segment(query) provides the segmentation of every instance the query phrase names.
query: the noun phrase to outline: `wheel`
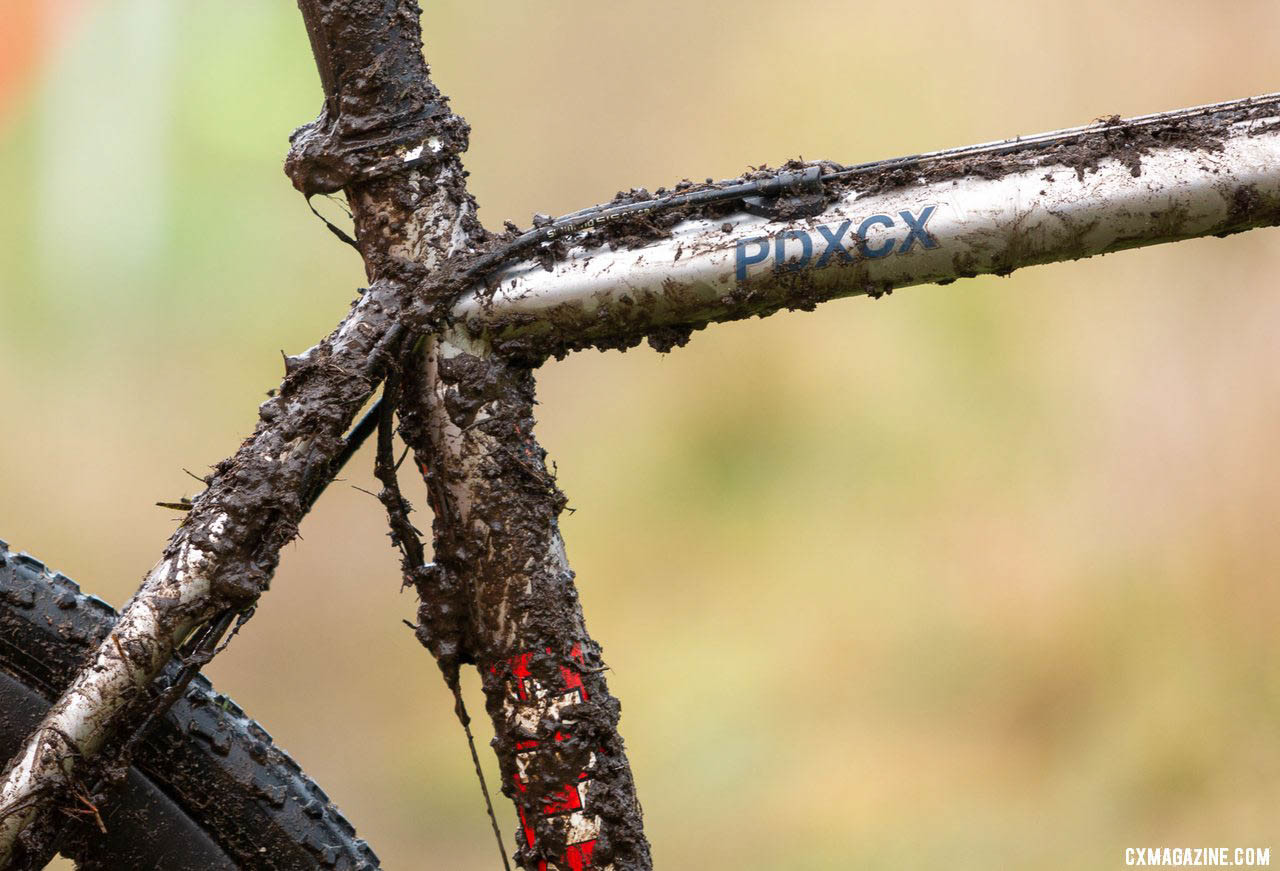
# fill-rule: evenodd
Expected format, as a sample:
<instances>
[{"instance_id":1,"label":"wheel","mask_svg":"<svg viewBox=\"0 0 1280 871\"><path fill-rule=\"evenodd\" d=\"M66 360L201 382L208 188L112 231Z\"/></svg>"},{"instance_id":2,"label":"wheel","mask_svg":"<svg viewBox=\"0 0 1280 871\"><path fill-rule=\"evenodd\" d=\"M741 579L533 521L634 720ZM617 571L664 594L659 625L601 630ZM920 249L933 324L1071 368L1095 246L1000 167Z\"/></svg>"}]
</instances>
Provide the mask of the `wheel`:
<instances>
[{"instance_id":1,"label":"wheel","mask_svg":"<svg viewBox=\"0 0 1280 871\"><path fill-rule=\"evenodd\" d=\"M326 796L285 752L274 746L268 733L225 696L217 695L203 676L198 676L138 749L129 777L108 807L100 809L106 835L88 815L77 815L61 848L82 869L159 869L169 871L231 871L235 869L336 869L340 871L369 871L378 867L377 858ZM75 583L26 554L12 552L0 540L0 758L10 759L50 704L113 625L116 614L105 602L82 593ZM172 680L178 668L171 664L162 680Z\"/></svg>"}]
</instances>

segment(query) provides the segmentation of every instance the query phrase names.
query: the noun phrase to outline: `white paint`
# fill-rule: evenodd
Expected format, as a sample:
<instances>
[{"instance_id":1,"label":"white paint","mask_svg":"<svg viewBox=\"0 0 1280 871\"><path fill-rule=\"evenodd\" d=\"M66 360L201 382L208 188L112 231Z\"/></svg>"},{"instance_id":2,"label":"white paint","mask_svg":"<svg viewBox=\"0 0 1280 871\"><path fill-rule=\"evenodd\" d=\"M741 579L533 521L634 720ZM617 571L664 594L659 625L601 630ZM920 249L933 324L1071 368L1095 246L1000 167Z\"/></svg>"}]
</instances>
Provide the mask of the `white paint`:
<instances>
[{"instance_id":1,"label":"white paint","mask_svg":"<svg viewBox=\"0 0 1280 871\"><path fill-rule=\"evenodd\" d=\"M552 334L554 309L566 305L579 306L592 324L584 328L584 338L608 338L609 313L634 328L731 319L785 305L795 279L772 271L776 256L748 268L745 288L737 280L739 243L751 254L759 251L755 239L766 238L773 247L784 231L803 231L815 249L805 276L818 300L867 292L869 286L903 286L952 280L966 271L989 272L1002 266L997 256L1011 251L1017 267L1069 259L1215 232L1231 211L1235 191L1248 184L1261 196L1280 204L1280 130L1250 135L1273 119L1258 119L1236 130L1219 151L1171 148L1142 155L1142 175L1134 177L1127 166L1109 158L1080 178L1074 168L1048 164L994 179L973 176L866 195L853 191L816 217L783 223L741 212L723 219L687 221L674 227L669 238L634 249L574 248L548 271L535 261L520 262L497 275L501 285L492 295L484 288L461 300L452 313L471 333L496 339ZM858 269L846 268L837 250L823 268L814 265L827 246L818 227L833 231L848 219L856 229L867 217L880 214L894 218L896 227L869 226L865 237L873 249L886 236L902 241L906 233L899 212L906 210L918 216L927 206L935 207L926 226L938 247L914 244L909 251L879 258L858 257ZM798 239L783 239L785 258L799 258L802 247ZM748 304L729 296L741 288L751 291ZM1173 210L1183 213L1175 234L1169 227ZM846 234L846 247L856 250Z\"/></svg>"},{"instance_id":2,"label":"white paint","mask_svg":"<svg viewBox=\"0 0 1280 871\"><path fill-rule=\"evenodd\" d=\"M19 762L9 769L0 788L0 808L22 805L50 785L62 782L77 759L67 752L68 740L83 757L93 756L101 747L117 715L122 712L138 688L148 684L168 660L176 646L196 625L190 618L165 627L162 612L174 604L193 605L208 596L212 580L198 569L207 562L205 552L182 540L176 558L161 560L151 571L139 592L129 601L110 636L99 647L89 668L82 671L51 709L24 746ZM15 837L36 813L34 807L0 819L0 867L8 860ZM210 525L210 538L215 542L224 532L229 517L222 512ZM127 661L120 655L120 648L146 652L140 663Z\"/></svg>"}]
</instances>

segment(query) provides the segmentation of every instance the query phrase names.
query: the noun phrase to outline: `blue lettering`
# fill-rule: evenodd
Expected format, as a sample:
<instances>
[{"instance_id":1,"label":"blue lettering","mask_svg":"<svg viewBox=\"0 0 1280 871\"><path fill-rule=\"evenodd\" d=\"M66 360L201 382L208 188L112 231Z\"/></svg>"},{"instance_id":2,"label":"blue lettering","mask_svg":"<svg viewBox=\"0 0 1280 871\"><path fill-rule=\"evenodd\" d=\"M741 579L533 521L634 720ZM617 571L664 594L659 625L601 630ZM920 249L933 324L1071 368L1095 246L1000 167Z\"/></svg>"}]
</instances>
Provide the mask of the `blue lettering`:
<instances>
[{"instance_id":1,"label":"blue lettering","mask_svg":"<svg viewBox=\"0 0 1280 871\"><path fill-rule=\"evenodd\" d=\"M926 226L936 209L936 205L923 206L917 216L907 209L897 212L908 232L899 240L894 233L883 232L875 244L868 244L867 233L873 227L891 229L897 226L894 218L887 214L873 214L861 222L855 233L849 234L853 221L846 218L838 226L816 225L816 232L824 243L824 249L815 261L814 241L809 231L792 229L783 231L775 236L761 236L744 239L736 242L735 271L738 282L747 280L748 267L765 263L773 256L775 269L780 272L799 271L813 264L816 269L826 267L834 261L853 262L859 255L872 259L910 252L918 240L924 249L938 248L940 244ZM800 253L787 260L787 245L792 239L800 242ZM853 241L852 247L845 244L846 235Z\"/></svg>"},{"instance_id":2,"label":"blue lettering","mask_svg":"<svg viewBox=\"0 0 1280 871\"><path fill-rule=\"evenodd\" d=\"M753 237L736 242L736 277L738 281L745 281L748 266L764 262L768 258L770 251L770 240L766 237ZM755 244L759 246L758 252L750 255L746 254L747 245Z\"/></svg>"},{"instance_id":3,"label":"blue lettering","mask_svg":"<svg viewBox=\"0 0 1280 871\"><path fill-rule=\"evenodd\" d=\"M913 217L909 211L903 210L898 213L908 226L909 232L899 248L898 253L905 253L910 250L914 242L918 238L926 249L938 247L939 242L925 229L925 225L936 208L933 204L924 208L918 218Z\"/></svg>"},{"instance_id":4,"label":"blue lettering","mask_svg":"<svg viewBox=\"0 0 1280 871\"><path fill-rule=\"evenodd\" d=\"M775 267L780 270L789 271L798 271L807 265L812 256L812 241L807 232L798 230L788 230L778 235L775 241ZM800 259L792 263L786 263L784 251L786 240L790 238L798 239L801 243L803 253Z\"/></svg>"},{"instance_id":5,"label":"blue lettering","mask_svg":"<svg viewBox=\"0 0 1280 871\"><path fill-rule=\"evenodd\" d=\"M886 215L878 214L866 218L859 227L856 236L858 247L867 257L875 259L884 257L892 253L896 243L892 236L878 246L872 247L866 243L866 232L872 226L878 225L888 227L894 227L893 219Z\"/></svg>"},{"instance_id":6,"label":"blue lettering","mask_svg":"<svg viewBox=\"0 0 1280 871\"><path fill-rule=\"evenodd\" d=\"M827 243L826 248L815 265L819 268L826 266L832 255L838 252L844 261L850 262L854 259L840 240L851 226L852 222L846 219L834 233L825 225L819 225L817 229Z\"/></svg>"}]
</instances>

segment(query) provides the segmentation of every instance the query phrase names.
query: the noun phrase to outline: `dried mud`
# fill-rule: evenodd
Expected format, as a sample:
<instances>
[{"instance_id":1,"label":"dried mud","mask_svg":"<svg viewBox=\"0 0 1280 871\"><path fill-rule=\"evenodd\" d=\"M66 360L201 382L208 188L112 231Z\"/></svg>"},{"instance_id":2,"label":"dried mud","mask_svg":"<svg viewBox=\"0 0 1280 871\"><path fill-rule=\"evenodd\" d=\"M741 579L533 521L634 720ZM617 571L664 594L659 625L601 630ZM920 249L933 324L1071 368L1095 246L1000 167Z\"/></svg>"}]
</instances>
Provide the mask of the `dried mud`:
<instances>
[{"instance_id":1,"label":"dried mud","mask_svg":"<svg viewBox=\"0 0 1280 871\"><path fill-rule=\"evenodd\" d=\"M566 501L546 467L545 452L533 437L534 380L532 370L495 358L463 353L438 362L440 385L429 383L421 369L407 373L406 393L417 392L423 401L404 407L401 431L424 472L434 516L435 558L427 585L420 585L419 636L447 669L475 662L481 675L505 795L516 803L526 824L518 834L521 867L536 868L541 860L566 865L562 821L546 815L543 809L591 769L584 813L601 819L591 867L613 866L620 871L652 867L634 783L617 726L621 706L608 692L600 649L587 632L572 572L565 564L556 520ZM544 711L532 729L512 718L512 692L522 678L512 672L517 666L546 689L557 692L570 672L582 681L582 699L562 711ZM443 413L459 434L462 446L447 450L431 438L430 407L443 393ZM469 504L465 515L450 494L464 493Z\"/></svg>"},{"instance_id":2,"label":"dried mud","mask_svg":"<svg viewBox=\"0 0 1280 871\"><path fill-rule=\"evenodd\" d=\"M632 249L669 237L674 226L692 220L716 221L743 210L741 198L707 205L663 207L662 201L674 194L723 189L772 177L780 172L800 173L818 167L823 175L820 206L833 204L855 191L862 196L971 177L995 179L1030 170L1068 168L1082 180L1107 160L1119 161L1134 177L1141 177L1144 157L1156 151L1170 148L1216 152L1234 125L1254 123L1251 135L1272 132L1277 125L1269 120L1280 113L1280 100L1241 101L1215 110L1122 122L1116 115L1081 130L1058 136L1038 137L847 167L836 163L791 161L778 168L758 167L738 178L700 185L684 180L671 190L620 192L608 206L649 202L654 208L635 218L602 223L571 238L562 237L540 251L546 268L565 257L570 247ZM589 312L569 302L539 316L536 322L526 315L513 315L508 321L487 320L487 331L500 352L531 365L581 349L624 350L644 342L662 352L678 347L711 322L708 317L652 328L653 310L665 304L660 294L634 298L632 306ZM828 297L817 289L811 274L776 272L769 281L789 283L785 304L769 303L753 307L751 286L739 285L729 292L736 306L732 317L765 316L779 310L807 310ZM1268 221L1255 191L1239 190L1229 193L1234 205L1218 236ZM859 275L862 257L841 265L841 284L859 287L875 299L894 289ZM802 197L779 197L773 217L780 221L809 213L814 205ZM958 265L957 277L978 274ZM506 327L519 328L510 336L504 334ZM1009 275L1013 265L995 272ZM718 312L715 321L730 319Z\"/></svg>"},{"instance_id":3,"label":"dried mud","mask_svg":"<svg viewBox=\"0 0 1280 871\"><path fill-rule=\"evenodd\" d=\"M586 632L572 574L556 557L563 552L555 519L566 502L545 467L545 453L533 438L533 378L531 370L495 358L464 354L441 362L433 384L412 339L434 326L467 284L463 276L489 253L511 243L511 236L491 238L478 223L456 154L465 146L466 123L443 110L446 101L429 82L418 33L418 9L413 2L330 0L302 4L327 97L321 117L297 133L286 168L298 189L308 194L346 185L354 213L358 242L372 280L413 288L413 299L396 314L403 337L388 353L388 398L399 406L400 431L425 476L433 512L434 562L426 565L388 462L378 463L395 539L401 548L405 580L419 592L418 637L436 658L448 683L456 687L458 668L473 662L479 668L496 737L493 743L503 778L503 790L531 824L517 833L520 865L535 869L543 859L564 866L567 846L555 821L543 817L544 800L578 778L593 753L599 759L586 810L603 824L591 867L612 863L618 871L644 871L651 866L630 771L616 727L620 704L607 693L599 649ZM549 679L566 667L581 667L586 699L567 716L547 720L545 728L557 732L532 751L507 714L511 661L521 655ZM428 403L441 392L446 416L485 455L478 464L460 464L428 422ZM425 138L425 132L443 143L442 154L430 164L383 174L386 153ZM448 494L458 488L470 493L470 513L464 520ZM371 14L392 6L396 14L382 18ZM460 238L466 251L451 250L451 241ZM524 773L518 780L517 744ZM352 179L368 178L352 190Z\"/></svg>"}]
</instances>

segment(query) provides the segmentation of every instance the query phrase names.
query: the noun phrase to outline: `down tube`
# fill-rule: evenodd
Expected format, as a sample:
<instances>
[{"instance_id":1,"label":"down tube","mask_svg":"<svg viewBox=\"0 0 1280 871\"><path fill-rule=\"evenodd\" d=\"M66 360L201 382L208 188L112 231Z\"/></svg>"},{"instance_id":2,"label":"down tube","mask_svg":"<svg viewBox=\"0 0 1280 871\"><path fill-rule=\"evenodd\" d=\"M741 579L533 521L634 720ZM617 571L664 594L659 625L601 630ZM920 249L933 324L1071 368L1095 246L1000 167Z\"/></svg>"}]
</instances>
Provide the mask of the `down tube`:
<instances>
[{"instance_id":1,"label":"down tube","mask_svg":"<svg viewBox=\"0 0 1280 871\"><path fill-rule=\"evenodd\" d=\"M817 216L782 222L742 212L711 220L688 220L674 227L669 237L636 247L573 248L549 269L538 263L520 263L499 275L491 288L463 300L453 313L472 335L485 335L498 349L535 356L590 346L621 346L672 328L686 329L786 309L808 309L824 300L861 293L876 295L902 286L952 281L985 273L1006 274L1025 266L1087 257L1129 248L1280 224L1280 131L1254 125L1209 146L1161 148L1142 152L1139 161L1104 158L1088 167L1058 163L1049 155L995 177L964 174L963 165L936 181L917 182L872 192L847 187Z\"/></svg>"}]
</instances>

